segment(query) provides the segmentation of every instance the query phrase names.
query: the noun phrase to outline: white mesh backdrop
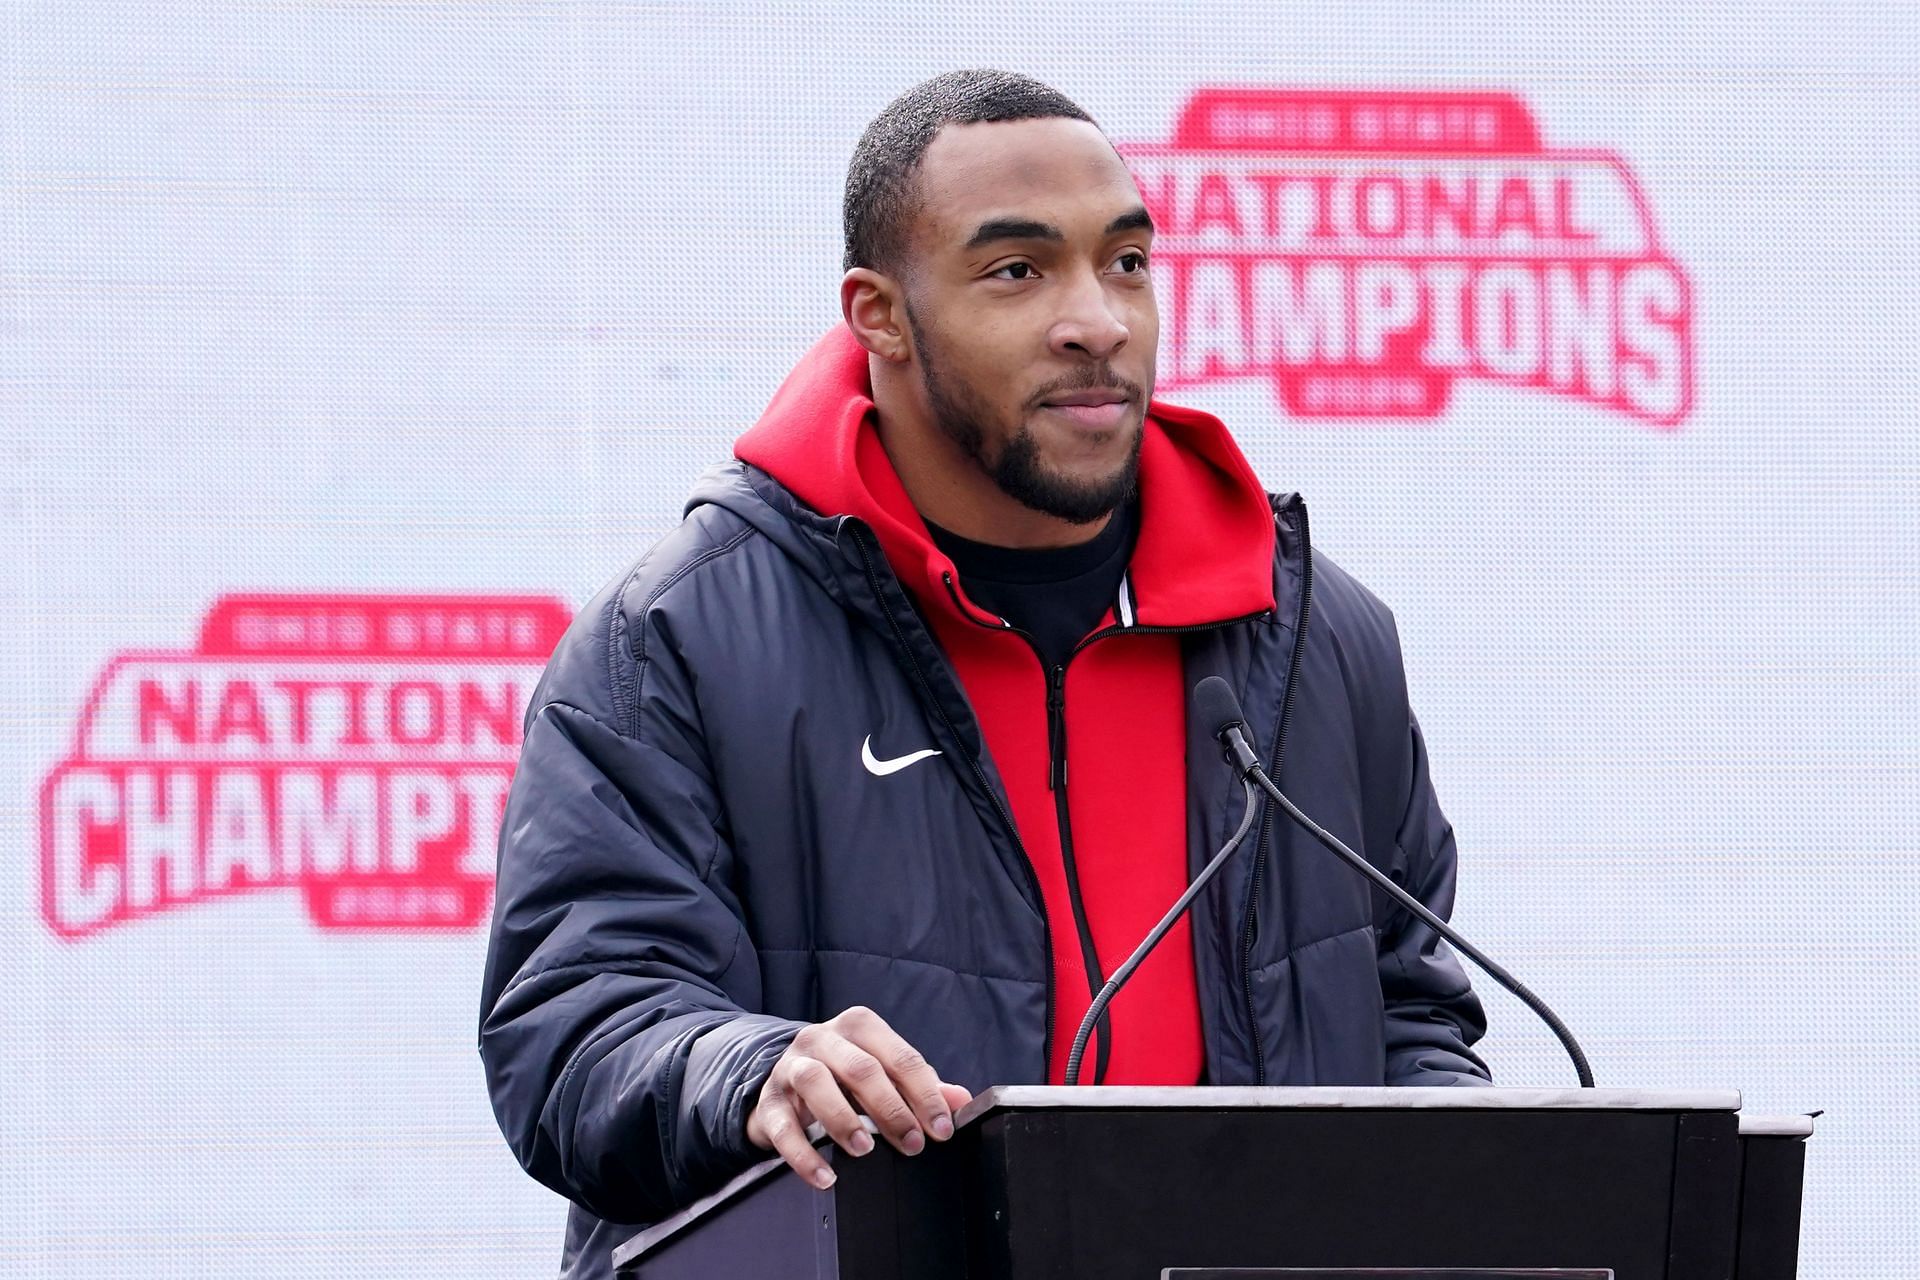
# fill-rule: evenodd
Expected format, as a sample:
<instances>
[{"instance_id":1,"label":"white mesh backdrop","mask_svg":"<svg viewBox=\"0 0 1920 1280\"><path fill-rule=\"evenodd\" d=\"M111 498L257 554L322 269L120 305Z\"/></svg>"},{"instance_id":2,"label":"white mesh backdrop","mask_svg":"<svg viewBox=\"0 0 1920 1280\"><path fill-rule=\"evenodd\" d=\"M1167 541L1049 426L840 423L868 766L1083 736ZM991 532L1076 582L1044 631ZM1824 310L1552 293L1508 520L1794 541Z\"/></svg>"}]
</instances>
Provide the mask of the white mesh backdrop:
<instances>
[{"instance_id":1,"label":"white mesh backdrop","mask_svg":"<svg viewBox=\"0 0 1920 1280\"><path fill-rule=\"evenodd\" d=\"M1917 439L1920 10L1909 4L1025 4L1002 0L934 8L572 3L8 2L0 20L0 856L0 1272L23 1276L525 1276L554 1267L562 1204L519 1173L492 1123L473 1046L483 929L323 927L295 884L170 905L122 922L93 863L61 863L44 823L82 803L46 780L78 750L113 756L89 805L135 804L113 769L155 767L161 705L130 711L121 654L207 655L202 622L228 597L394 597L412 627L437 595L577 603L676 519L682 495L835 313L839 184L856 133L891 95L940 69L990 63L1038 74L1077 98L1123 143L1166 143L1191 96L1209 87L1511 93L1550 148L1617 155L1690 289L1694 402L1670 431L1590 400L1465 376L1433 417L1312 420L1285 410L1267 376L1213 377L1179 393L1228 420L1268 484L1307 494L1318 541L1396 607L1441 795L1461 838L1461 925L1553 1001L1585 1041L1604 1085L1740 1087L1751 1110L1827 1110L1810 1148L1803 1276L1920 1275L1920 1110L1913 1097L1920 954ZM1567 1082L1558 1048L1515 1002L1491 991L1488 1054L1501 1083ZM439 838L450 781L408 794L416 837ZM436 667L439 693L396 693L427 738L455 677ZM315 663L340 655L303 632Z\"/></svg>"}]
</instances>

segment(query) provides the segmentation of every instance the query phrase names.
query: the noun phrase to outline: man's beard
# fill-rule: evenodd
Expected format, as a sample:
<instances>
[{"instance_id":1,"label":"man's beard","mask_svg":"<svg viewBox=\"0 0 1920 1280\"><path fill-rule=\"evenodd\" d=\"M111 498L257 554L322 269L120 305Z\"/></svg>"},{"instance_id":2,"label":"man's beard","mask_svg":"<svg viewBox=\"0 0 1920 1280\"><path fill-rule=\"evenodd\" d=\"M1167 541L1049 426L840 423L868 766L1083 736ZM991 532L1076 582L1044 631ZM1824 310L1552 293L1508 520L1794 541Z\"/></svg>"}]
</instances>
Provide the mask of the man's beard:
<instances>
[{"instance_id":1,"label":"man's beard","mask_svg":"<svg viewBox=\"0 0 1920 1280\"><path fill-rule=\"evenodd\" d=\"M986 457L984 423L992 412L970 386L942 377L925 329L909 314L914 341L921 364L923 382L936 425L978 465L1001 491L1026 507L1075 525L1098 521L1135 495L1144 429L1136 430L1126 461L1110 477L1090 482L1075 482L1045 468L1040 461L1038 442L1025 422L991 461ZM1074 390L1119 386L1139 401L1145 398L1137 387L1113 375L1104 365L1091 369L1087 377L1047 386L1041 394L1069 394Z\"/></svg>"}]
</instances>

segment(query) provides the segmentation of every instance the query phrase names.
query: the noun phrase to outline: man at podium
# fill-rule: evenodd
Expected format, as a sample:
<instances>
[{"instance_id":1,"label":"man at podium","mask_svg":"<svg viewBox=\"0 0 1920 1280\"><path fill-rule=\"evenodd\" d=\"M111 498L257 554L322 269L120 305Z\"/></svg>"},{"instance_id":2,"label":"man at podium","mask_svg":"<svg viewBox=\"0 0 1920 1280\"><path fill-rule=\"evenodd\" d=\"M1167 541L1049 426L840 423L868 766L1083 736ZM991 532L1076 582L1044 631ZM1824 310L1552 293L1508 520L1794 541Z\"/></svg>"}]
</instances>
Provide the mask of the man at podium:
<instances>
[{"instance_id":1,"label":"man at podium","mask_svg":"<svg viewBox=\"0 0 1920 1280\"><path fill-rule=\"evenodd\" d=\"M571 1201L565 1273L607 1276L611 1246L773 1150L821 1186L834 1176L803 1135L813 1120L855 1157L872 1148L859 1113L905 1154L951 1136L953 1110L987 1084L1063 1082L1073 1033L1101 987L1241 822L1244 794L1207 726L1188 722L1187 693L1208 675L1228 681L1267 770L1306 812L1442 916L1452 909L1456 856L1408 701L1395 626L1386 606L1310 544L1305 504L1267 493L1218 419L1152 399L1158 333L1151 216L1124 164L1086 113L1044 84L997 72L968 70L923 83L886 108L860 139L847 179L842 320L803 357L727 462L700 479L681 524L583 608L535 691L502 834L479 1042L496 1116L522 1165ZM1094 1029L1080 1081L1118 1084L1480 1084L1483 1011L1443 940L1267 809L1241 849L1123 989Z\"/></svg>"}]
</instances>

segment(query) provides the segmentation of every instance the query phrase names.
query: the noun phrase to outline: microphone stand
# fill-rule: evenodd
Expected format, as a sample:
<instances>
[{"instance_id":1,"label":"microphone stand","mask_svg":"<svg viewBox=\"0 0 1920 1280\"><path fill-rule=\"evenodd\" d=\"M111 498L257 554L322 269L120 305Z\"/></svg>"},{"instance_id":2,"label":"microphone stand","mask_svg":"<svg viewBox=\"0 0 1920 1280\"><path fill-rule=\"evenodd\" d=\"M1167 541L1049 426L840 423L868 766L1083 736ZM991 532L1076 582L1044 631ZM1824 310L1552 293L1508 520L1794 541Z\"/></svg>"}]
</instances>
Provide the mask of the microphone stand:
<instances>
[{"instance_id":1,"label":"microphone stand","mask_svg":"<svg viewBox=\"0 0 1920 1280\"><path fill-rule=\"evenodd\" d=\"M1400 904L1451 943L1530 1008L1549 1026L1571 1058L1581 1088L1593 1088L1595 1082L1586 1056L1566 1025L1546 1003L1417 899L1305 814L1281 791L1255 759L1242 772L1268 793L1296 823L1323 845L1384 890ZM1245 745L1237 725L1225 731ZM1231 747L1237 768L1241 766L1240 751Z\"/></svg>"},{"instance_id":2,"label":"microphone stand","mask_svg":"<svg viewBox=\"0 0 1920 1280\"><path fill-rule=\"evenodd\" d=\"M1065 1083L1076 1086L1082 1058L1090 1035L1108 1005L1126 981L1170 930L1243 841L1252 827L1259 808L1258 795L1252 782L1243 777L1246 805L1239 827L1196 877L1174 905L1121 966L1112 975L1094 999L1076 1034L1066 1066Z\"/></svg>"}]
</instances>

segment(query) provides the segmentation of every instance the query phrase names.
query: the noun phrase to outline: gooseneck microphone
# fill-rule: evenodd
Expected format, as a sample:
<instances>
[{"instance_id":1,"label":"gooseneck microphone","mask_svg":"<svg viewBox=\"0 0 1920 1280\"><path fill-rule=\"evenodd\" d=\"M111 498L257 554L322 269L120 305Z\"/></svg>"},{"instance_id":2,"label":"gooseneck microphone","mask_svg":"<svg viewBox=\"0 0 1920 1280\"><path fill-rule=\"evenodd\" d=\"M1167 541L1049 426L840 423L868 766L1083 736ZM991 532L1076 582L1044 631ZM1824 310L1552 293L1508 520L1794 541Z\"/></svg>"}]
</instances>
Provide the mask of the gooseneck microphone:
<instances>
[{"instance_id":1,"label":"gooseneck microphone","mask_svg":"<svg viewBox=\"0 0 1920 1280\"><path fill-rule=\"evenodd\" d=\"M1136 949L1113 974L1093 1000L1078 1029L1070 1051L1065 1073L1065 1084L1076 1085L1083 1055L1091 1033L1109 1004L1133 973L1167 934L1240 845L1252 828L1259 809L1258 796L1253 782L1247 779L1243 770L1242 781L1245 792L1245 811L1237 829L1194 879L1186 890ZM1193 709L1195 715L1205 715L1199 694L1208 687L1203 680L1196 692ZM1217 723L1210 719L1201 719L1198 723Z\"/></svg>"},{"instance_id":2,"label":"gooseneck microphone","mask_svg":"<svg viewBox=\"0 0 1920 1280\"><path fill-rule=\"evenodd\" d=\"M1595 1086L1588 1061L1569 1029L1547 1004L1399 885L1319 825L1292 802L1267 775L1247 741L1244 720L1238 700L1225 679L1210 675L1197 684L1192 701L1194 714L1204 717L1198 723L1215 726L1214 735L1226 750L1228 759L1243 780L1259 786L1304 830L1452 944L1529 1007L1548 1025L1570 1056L1582 1088ZM1245 823L1234 843L1244 834Z\"/></svg>"}]
</instances>

